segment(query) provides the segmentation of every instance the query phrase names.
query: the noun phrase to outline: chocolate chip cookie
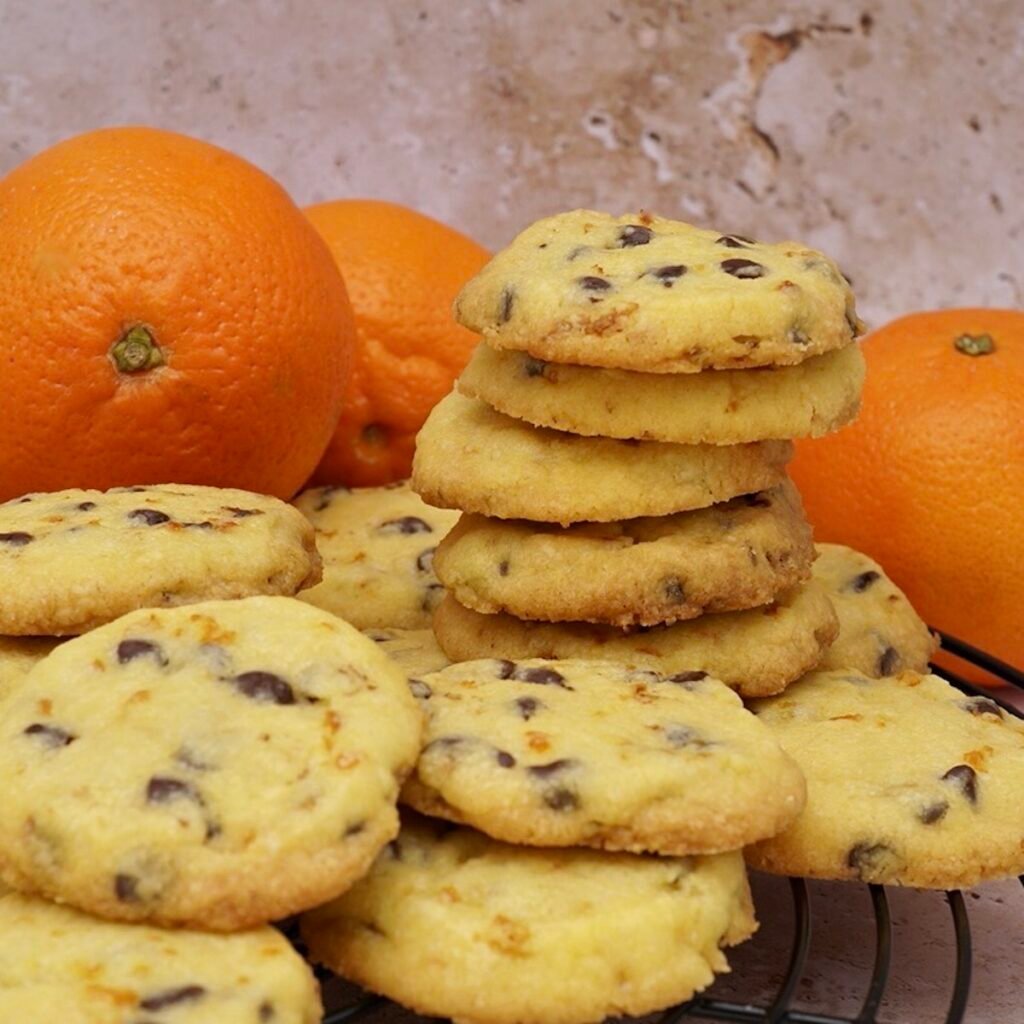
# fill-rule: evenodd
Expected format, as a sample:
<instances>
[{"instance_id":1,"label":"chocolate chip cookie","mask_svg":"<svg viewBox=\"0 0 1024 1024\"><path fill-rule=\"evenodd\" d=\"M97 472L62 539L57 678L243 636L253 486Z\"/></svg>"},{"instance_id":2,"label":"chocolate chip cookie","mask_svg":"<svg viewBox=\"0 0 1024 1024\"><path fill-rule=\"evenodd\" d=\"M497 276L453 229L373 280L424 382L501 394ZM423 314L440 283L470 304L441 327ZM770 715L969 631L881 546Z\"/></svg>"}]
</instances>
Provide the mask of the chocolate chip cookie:
<instances>
[{"instance_id":1,"label":"chocolate chip cookie","mask_svg":"<svg viewBox=\"0 0 1024 1024\"><path fill-rule=\"evenodd\" d=\"M294 508L276 499L243 491L186 485L117 488L107 491L70 490L26 495L0 505L0 635L69 635L82 633L137 608L178 606L208 599L237 598L260 594L291 594L320 580L320 565L311 525Z\"/></svg>"},{"instance_id":2,"label":"chocolate chip cookie","mask_svg":"<svg viewBox=\"0 0 1024 1024\"><path fill-rule=\"evenodd\" d=\"M797 491L789 480L777 487L701 509L666 516L607 523L579 523L569 527L464 515L438 548L434 564L440 580L463 606L485 613L507 612L521 619L599 622L622 626L659 624L694 618L705 613L742 609L770 603L779 592L810 579L814 548Z\"/></svg>"},{"instance_id":3,"label":"chocolate chip cookie","mask_svg":"<svg viewBox=\"0 0 1024 1024\"><path fill-rule=\"evenodd\" d=\"M731 689L718 681L694 672L668 676L611 662L532 659L518 662L489 659L459 664L422 678L420 695L427 717L424 749L400 799L424 814L465 823L503 841L536 846L575 846L676 855L730 851L785 829L804 805L804 783L799 770Z\"/></svg>"},{"instance_id":4,"label":"chocolate chip cookie","mask_svg":"<svg viewBox=\"0 0 1024 1024\"><path fill-rule=\"evenodd\" d=\"M892 675L905 670L926 672L931 657L938 648L938 641L918 615L903 592L886 576L881 566L867 556L849 547L832 544L819 544L812 574L826 589L838 616L840 625L839 635L819 665L820 669L853 669L871 676Z\"/></svg>"},{"instance_id":5,"label":"chocolate chip cookie","mask_svg":"<svg viewBox=\"0 0 1024 1024\"><path fill-rule=\"evenodd\" d=\"M738 445L685 445L584 437L534 426L498 413L483 403L452 392L433 409L418 437L413 472L413 488L430 504L498 518L517 518L568 525L578 521L607 522L644 516L658 516L705 506L781 484L793 449L789 441L769 441Z\"/></svg>"},{"instance_id":6,"label":"chocolate chip cookie","mask_svg":"<svg viewBox=\"0 0 1024 1024\"><path fill-rule=\"evenodd\" d=\"M764 440L822 436L850 422L857 412L866 364L858 345L810 358L792 367L710 371L699 374L656 374L568 365L541 360L523 352L498 350L479 344L457 383L460 393L486 402L498 411L533 424L583 435L682 443L736 444Z\"/></svg>"},{"instance_id":7,"label":"chocolate chip cookie","mask_svg":"<svg viewBox=\"0 0 1024 1024\"><path fill-rule=\"evenodd\" d=\"M434 629L441 649L455 662L484 658L522 659L537 658L580 658L615 661L630 667L650 668L667 676L696 671L720 679L745 697L764 696L782 691L788 683L814 668L839 631L837 617L822 587L814 581L782 593L771 604L743 611L718 613L669 625L623 629L605 625L574 622L551 623L524 621L507 614L484 615L464 607L448 594L435 612Z\"/></svg>"},{"instance_id":8,"label":"chocolate chip cookie","mask_svg":"<svg viewBox=\"0 0 1024 1024\"><path fill-rule=\"evenodd\" d=\"M21 895L0 893L0 1019L11 1024L138 1024L161 1021L190 1024L319 1024L322 1012L318 988L309 968L279 932L267 927L230 936L215 936L195 931L169 930L101 921L71 909Z\"/></svg>"},{"instance_id":9,"label":"chocolate chip cookie","mask_svg":"<svg viewBox=\"0 0 1024 1024\"><path fill-rule=\"evenodd\" d=\"M138 611L62 645L37 666L4 703L0 722L0 778L19 780L0 801L0 875L12 887L69 904L103 918L234 931L285 916L334 897L360 876L398 827L395 807L399 786L419 755L422 717L402 672L376 645L339 619L292 598L258 597L175 609Z\"/></svg>"},{"instance_id":10,"label":"chocolate chip cookie","mask_svg":"<svg viewBox=\"0 0 1024 1024\"><path fill-rule=\"evenodd\" d=\"M937 677L908 672L878 679L848 670L812 673L775 698L755 702L752 708L801 766L808 780L807 806L790 829L747 850L748 860L753 867L774 873L930 888L965 888L987 879L1020 874L1024 869L1024 723L985 697L968 696Z\"/></svg>"},{"instance_id":11,"label":"chocolate chip cookie","mask_svg":"<svg viewBox=\"0 0 1024 1024\"><path fill-rule=\"evenodd\" d=\"M522 351L555 362L663 373L793 364L848 344L864 329L855 312L852 291L834 263L821 253L793 241L767 245L736 234L725 234L642 213L619 216L577 209L543 219L528 227L463 288L455 303L456 319L498 349Z\"/></svg>"},{"instance_id":12,"label":"chocolate chip cookie","mask_svg":"<svg viewBox=\"0 0 1024 1024\"><path fill-rule=\"evenodd\" d=\"M316 528L316 541L323 559L323 582L302 593L300 598L335 614L361 629L392 627L410 629L429 627L432 612L444 592L432 570L433 550L459 517L451 511L428 507L404 482L384 487L353 489L338 487L323 487L305 491L294 503Z\"/></svg>"},{"instance_id":13,"label":"chocolate chip cookie","mask_svg":"<svg viewBox=\"0 0 1024 1024\"><path fill-rule=\"evenodd\" d=\"M404 823L400 836L377 860L370 874L340 899L303 917L302 930L313 958L374 992L379 992L426 1016L452 1018L470 1024L589 1024L609 1016L640 1015L687 999L728 967L722 948L744 941L756 928L742 857L737 853L681 858L661 858L570 849L544 850L508 846L471 830L417 818Z\"/></svg>"}]
</instances>

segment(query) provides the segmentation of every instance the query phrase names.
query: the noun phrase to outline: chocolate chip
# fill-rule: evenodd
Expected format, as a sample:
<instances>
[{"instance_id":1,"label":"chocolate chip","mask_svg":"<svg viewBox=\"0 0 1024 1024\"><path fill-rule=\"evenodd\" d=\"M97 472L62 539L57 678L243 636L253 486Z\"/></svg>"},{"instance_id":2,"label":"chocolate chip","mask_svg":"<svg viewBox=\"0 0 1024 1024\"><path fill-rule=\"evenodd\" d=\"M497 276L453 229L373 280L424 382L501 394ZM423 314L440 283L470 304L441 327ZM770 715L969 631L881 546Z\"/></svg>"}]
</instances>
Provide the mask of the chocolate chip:
<instances>
[{"instance_id":1,"label":"chocolate chip","mask_svg":"<svg viewBox=\"0 0 1024 1024\"><path fill-rule=\"evenodd\" d=\"M417 699L429 699L433 694L432 688L422 680L411 677L408 681L411 692Z\"/></svg>"},{"instance_id":2,"label":"chocolate chip","mask_svg":"<svg viewBox=\"0 0 1024 1024\"><path fill-rule=\"evenodd\" d=\"M692 671L682 671L667 678L669 682L685 685L691 683L700 681L708 677L708 672L697 670Z\"/></svg>"},{"instance_id":3,"label":"chocolate chip","mask_svg":"<svg viewBox=\"0 0 1024 1024\"><path fill-rule=\"evenodd\" d=\"M1001 719L1004 716L1002 710L998 704L990 698L982 696L971 696L960 702L960 707L975 716L991 715Z\"/></svg>"},{"instance_id":4,"label":"chocolate chip","mask_svg":"<svg viewBox=\"0 0 1024 1024\"><path fill-rule=\"evenodd\" d=\"M203 801L197 790L188 782L170 777L162 776L154 776L148 781L146 789L146 799L149 804L164 804L183 799L202 805Z\"/></svg>"},{"instance_id":5,"label":"chocolate chip","mask_svg":"<svg viewBox=\"0 0 1024 1024\"><path fill-rule=\"evenodd\" d=\"M513 703L516 708L519 715L525 720L529 720L540 710L544 709L544 704L535 698L531 697L521 697L516 699Z\"/></svg>"},{"instance_id":6,"label":"chocolate chip","mask_svg":"<svg viewBox=\"0 0 1024 1024\"><path fill-rule=\"evenodd\" d=\"M882 676L889 676L895 673L902 661L901 657L897 649L888 645L879 657L877 672Z\"/></svg>"},{"instance_id":7,"label":"chocolate chip","mask_svg":"<svg viewBox=\"0 0 1024 1024\"><path fill-rule=\"evenodd\" d=\"M508 559L503 559L499 562L498 569L499 576L507 577L510 569L510 564Z\"/></svg>"},{"instance_id":8,"label":"chocolate chip","mask_svg":"<svg viewBox=\"0 0 1024 1024\"><path fill-rule=\"evenodd\" d=\"M34 723L26 727L23 734L32 737L48 749L57 749L70 745L77 737L61 728L40 723Z\"/></svg>"},{"instance_id":9,"label":"chocolate chip","mask_svg":"<svg viewBox=\"0 0 1024 1024\"><path fill-rule=\"evenodd\" d=\"M973 768L965 764L960 764L953 767L941 776L942 781L956 785L971 804L977 804L977 792L978 782L977 775Z\"/></svg>"},{"instance_id":10,"label":"chocolate chip","mask_svg":"<svg viewBox=\"0 0 1024 1024\"><path fill-rule=\"evenodd\" d=\"M139 1004L141 1008L147 1011L159 1011L169 1007L197 1001L206 996L206 989L198 985L191 985L167 990L141 1000Z\"/></svg>"},{"instance_id":11,"label":"chocolate chip","mask_svg":"<svg viewBox=\"0 0 1024 1024\"><path fill-rule=\"evenodd\" d=\"M433 533L433 528L421 518L413 516L405 516L400 518L382 522L377 528L377 533L396 533L407 535L422 533Z\"/></svg>"},{"instance_id":12,"label":"chocolate chip","mask_svg":"<svg viewBox=\"0 0 1024 1024\"><path fill-rule=\"evenodd\" d=\"M140 880L135 876L127 874L116 874L114 881L114 889L116 897L119 901L127 903L139 902L138 886Z\"/></svg>"},{"instance_id":13,"label":"chocolate chip","mask_svg":"<svg viewBox=\"0 0 1024 1024\"><path fill-rule=\"evenodd\" d=\"M563 811L576 809L579 805L579 799L577 795L570 790L563 787L558 787L547 790L543 795L544 803L553 810L559 811Z\"/></svg>"},{"instance_id":14,"label":"chocolate chip","mask_svg":"<svg viewBox=\"0 0 1024 1024\"><path fill-rule=\"evenodd\" d=\"M668 265L649 271L648 275L655 278L662 283L664 287L671 288L677 280L683 276L687 271L686 265Z\"/></svg>"},{"instance_id":15,"label":"chocolate chip","mask_svg":"<svg viewBox=\"0 0 1024 1024\"><path fill-rule=\"evenodd\" d=\"M591 251L593 247L586 245L579 245L569 251L566 257L566 262L572 262L580 256Z\"/></svg>"},{"instance_id":16,"label":"chocolate chip","mask_svg":"<svg viewBox=\"0 0 1024 1024\"><path fill-rule=\"evenodd\" d=\"M347 827L344 833L344 837L348 838L362 833L366 830L366 821L357 821Z\"/></svg>"},{"instance_id":17,"label":"chocolate chip","mask_svg":"<svg viewBox=\"0 0 1024 1024\"><path fill-rule=\"evenodd\" d=\"M244 518L252 516L256 516L264 514L262 510L252 509L230 506L226 506L222 509L229 513L235 518Z\"/></svg>"},{"instance_id":18,"label":"chocolate chip","mask_svg":"<svg viewBox=\"0 0 1024 1024\"><path fill-rule=\"evenodd\" d=\"M928 825L936 823L944 818L949 808L948 802L944 800L939 800L923 807L918 813L918 817L921 822Z\"/></svg>"},{"instance_id":19,"label":"chocolate chip","mask_svg":"<svg viewBox=\"0 0 1024 1024\"><path fill-rule=\"evenodd\" d=\"M629 224L620 229L618 236L618 243L619 247L632 247L649 244L653 236L653 232L647 227L641 225Z\"/></svg>"},{"instance_id":20,"label":"chocolate chip","mask_svg":"<svg viewBox=\"0 0 1024 1024\"><path fill-rule=\"evenodd\" d=\"M436 550L436 546L425 549L417 556L416 563L417 569L422 572L428 572L432 570L434 555Z\"/></svg>"},{"instance_id":21,"label":"chocolate chip","mask_svg":"<svg viewBox=\"0 0 1024 1024\"><path fill-rule=\"evenodd\" d=\"M506 286L503 290L501 294L499 313L499 323L506 323L510 320L512 313L516 295L515 290L510 286Z\"/></svg>"},{"instance_id":22,"label":"chocolate chip","mask_svg":"<svg viewBox=\"0 0 1024 1024\"><path fill-rule=\"evenodd\" d=\"M717 238L715 243L730 248L745 248L756 243L752 240L743 236L732 234L734 235L723 235Z\"/></svg>"},{"instance_id":23,"label":"chocolate chip","mask_svg":"<svg viewBox=\"0 0 1024 1024\"><path fill-rule=\"evenodd\" d=\"M350 489L343 485L330 485L321 489L319 498L315 506L314 511L324 511L329 507L335 494L340 493L349 493Z\"/></svg>"},{"instance_id":24,"label":"chocolate chip","mask_svg":"<svg viewBox=\"0 0 1024 1024\"><path fill-rule=\"evenodd\" d=\"M876 877L886 860L892 853L891 848L882 843L861 842L853 846L849 851L847 857L847 866L856 872L858 879L867 880Z\"/></svg>"},{"instance_id":25,"label":"chocolate chip","mask_svg":"<svg viewBox=\"0 0 1024 1024\"><path fill-rule=\"evenodd\" d=\"M809 335L799 327L793 326L788 332L787 336L789 341L794 344L802 346L806 346L810 341Z\"/></svg>"},{"instance_id":26,"label":"chocolate chip","mask_svg":"<svg viewBox=\"0 0 1024 1024\"><path fill-rule=\"evenodd\" d=\"M513 676L516 680L532 684L543 685L554 685L566 689L571 689L565 682L564 676L555 670L549 668L539 667L523 668L519 667L514 671Z\"/></svg>"},{"instance_id":27,"label":"chocolate chip","mask_svg":"<svg viewBox=\"0 0 1024 1024\"><path fill-rule=\"evenodd\" d=\"M685 590L682 581L675 577L670 577L663 581L662 587L665 599L673 603L679 604L684 602L686 598Z\"/></svg>"},{"instance_id":28,"label":"chocolate chip","mask_svg":"<svg viewBox=\"0 0 1024 1024\"><path fill-rule=\"evenodd\" d=\"M96 503L91 501L84 501L77 504L76 509L83 512L92 510L96 508Z\"/></svg>"},{"instance_id":29,"label":"chocolate chip","mask_svg":"<svg viewBox=\"0 0 1024 1024\"><path fill-rule=\"evenodd\" d=\"M258 1010L259 1020L262 1024L266 1024L274 1019L276 1012L272 1004L268 1001L264 1001L260 1005Z\"/></svg>"},{"instance_id":30,"label":"chocolate chip","mask_svg":"<svg viewBox=\"0 0 1024 1024\"><path fill-rule=\"evenodd\" d=\"M498 679L508 679L512 677L517 667L515 663L507 659L496 659L496 665L495 674Z\"/></svg>"},{"instance_id":31,"label":"chocolate chip","mask_svg":"<svg viewBox=\"0 0 1024 1024\"><path fill-rule=\"evenodd\" d=\"M527 769L530 774L538 778L547 778L575 767L576 763L573 759L563 758L541 765L531 766Z\"/></svg>"},{"instance_id":32,"label":"chocolate chip","mask_svg":"<svg viewBox=\"0 0 1024 1024\"><path fill-rule=\"evenodd\" d=\"M577 281L581 288L588 291L603 292L611 289L612 285L609 281L603 278L595 276L584 276Z\"/></svg>"},{"instance_id":33,"label":"chocolate chip","mask_svg":"<svg viewBox=\"0 0 1024 1024\"><path fill-rule=\"evenodd\" d=\"M496 753L496 758L498 765L504 768L513 768L517 763L516 758L511 754L502 750L498 750Z\"/></svg>"},{"instance_id":34,"label":"chocolate chip","mask_svg":"<svg viewBox=\"0 0 1024 1024\"><path fill-rule=\"evenodd\" d=\"M5 543L15 547L21 547L27 545L35 539L33 535L29 533L20 531L0 533L0 543Z\"/></svg>"},{"instance_id":35,"label":"chocolate chip","mask_svg":"<svg viewBox=\"0 0 1024 1024\"><path fill-rule=\"evenodd\" d=\"M873 570L868 570L852 578L844 585L842 589L848 591L858 593L864 592L876 581L881 578L880 573Z\"/></svg>"},{"instance_id":36,"label":"chocolate chip","mask_svg":"<svg viewBox=\"0 0 1024 1024\"><path fill-rule=\"evenodd\" d=\"M533 357L526 357L523 362L523 371L528 378L534 378L544 376L547 365L547 363Z\"/></svg>"},{"instance_id":37,"label":"chocolate chip","mask_svg":"<svg viewBox=\"0 0 1024 1024\"><path fill-rule=\"evenodd\" d=\"M148 508L141 508L130 511L127 515L128 519L143 523L149 526L154 526L169 522L171 517L167 514L156 509Z\"/></svg>"},{"instance_id":38,"label":"chocolate chip","mask_svg":"<svg viewBox=\"0 0 1024 1024\"><path fill-rule=\"evenodd\" d=\"M262 671L249 671L236 676L230 681L241 694L257 702L281 705L291 705L296 702L294 691L286 681L273 673Z\"/></svg>"},{"instance_id":39,"label":"chocolate chip","mask_svg":"<svg viewBox=\"0 0 1024 1024\"><path fill-rule=\"evenodd\" d=\"M140 657L152 657L161 666L168 665L168 659L160 646L152 641L130 638L119 642L117 649L117 659L120 664L126 664Z\"/></svg>"},{"instance_id":40,"label":"chocolate chip","mask_svg":"<svg viewBox=\"0 0 1024 1024\"><path fill-rule=\"evenodd\" d=\"M754 279L762 277L768 273L767 268L760 264L750 260L738 258L721 261L720 267L725 272L740 279Z\"/></svg>"}]
</instances>

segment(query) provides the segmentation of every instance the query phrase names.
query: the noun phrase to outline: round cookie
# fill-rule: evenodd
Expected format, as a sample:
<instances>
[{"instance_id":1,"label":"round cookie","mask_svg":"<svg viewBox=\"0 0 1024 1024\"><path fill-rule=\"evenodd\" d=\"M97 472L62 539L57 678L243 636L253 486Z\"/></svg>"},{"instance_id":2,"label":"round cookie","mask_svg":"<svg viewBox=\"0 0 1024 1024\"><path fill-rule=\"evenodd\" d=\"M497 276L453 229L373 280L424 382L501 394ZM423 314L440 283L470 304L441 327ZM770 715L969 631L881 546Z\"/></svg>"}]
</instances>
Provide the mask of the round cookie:
<instances>
[{"instance_id":1,"label":"round cookie","mask_svg":"<svg viewBox=\"0 0 1024 1024\"><path fill-rule=\"evenodd\" d=\"M903 592L886 576L881 566L866 555L844 545L818 544L818 556L813 567L813 575L826 589L838 616L840 625L839 635L819 665L819 669L852 669L873 677L897 674L902 671L927 672L930 658L938 648L938 641L918 615Z\"/></svg>"},{"instance_id":2,"label":"round cookie","mask_svg":"<svg viewBox=\"0 0 1024 1024\"><path fill-rule=\"evenodd\" d=\"M584 435L693 444L735 444L761 440L822 436L852 421L858 410L866 363L858 345L850 345L789 367L709 371L699 374L652 374L546 362L522 352L497 350L480 344L456 384L463 395L482 400L504 414L538 425Z\"/></svg>"},{"instance_id":3,"label":"round cookie","mask_svg":"<svg viewBox=\"0 0 1024 1024\"><path fill-rule=\"evenodd\" d=\"M790 830L747 849L749 864L771 873L931 888L967 888L984 880L1024 873L1024 723L985 697L968 696L937 677L908 672L879 680L848 670L813 673L776 698L755 702L752 708L801 766L807 778L807 805Z\"/></svg>"},{"instance_id":4,"label":"round cookie","mask_svg":"<svg viewBox=\"0 0 1024 1024\"><path fill-rule=\"evenodd\" d=\"M498 518L518 518L568 525L578 521L606 522L645 516L658 516L706 506L777 485L785 478L785 466L793 452L789 441L769 441L730 446L686 445L583 437L530 425L497 412L485 404L453 392L435 406L418 436L413 471L413 488L430 504Z\"/></svg>"},{"instance_id":5,"label":"round cookie","mask_svg":"<svg viewBox=\"0 0 1024 1024\"><path fill-rule=\"evenodd\" d=\"M455 665L423 679L421 693L427 720L424 749L402 792L401 801L425 814L464 823L506 842L540 846L588 846L611 850L678 855L731 851L785 829L804 805L804 782L796 766L729 687L710 677L666 676L609 662L535 659L518 662L489 659Z\"/></svg>"},{"instance_id":6,"label":"round cookie","mask_svg":"<svg viewBox=\"0 0 1024 1024\"><path fill-rule=\"evenodd\" d=\"M728 964L720 948L744 941L757 928L740 853L684 858L661 858L568 849L546 850L512 847L465 828L415 818L405 820L399 839L380 855L369 875L342 898L303 917L302 932L313 958L361 985L430 1017L452 1018L466 1024L593 1024L609 1016L639 1015L680 1002L709 984Z\"/></svg>"},{"instance_id":7,"label":"round cookie","mask_svg":"<svg viewBox=\"0 0 1024 1024\"><path fill-rule=\"evenodd\" d=\"M441 581L461 604L481 613L506 612L526 620L602 622L620 626L650 625L694 618L706 613L735 610L770 603L779 592L810 579L814 547L796 488L788 480L780 486L698 510L604 524L580 523L568 527L465 515L438 548L434 565Z\"/></svg>"},{"instance_id":8,"label":"round cookie","mask_svg":"<svg viewBox=\"0 0 1024 1024\"><path fill-rule=\"evenodd\" d=\"M100 917L233 931L285 916L334 897L360 876L398 827L395 805L399 787L419 753L423 719L401 670L371 642L341 620L292 598L258 597L175 609L138 611L62 645L34 670L4 703L0 727L0 778L17 779L0 802L0 874L11 887L70 904Z\"/></svg>"},{"instance_id":9,"label":"round cookie","mask_svg":"<svg viewBox=\"0 0 1024 1024\"><path fill-rule=\"evenodd\" d=\"M664 373L792 364L847 345L864 329L855 312L852 290L830 258L795 242L765 244L642 213L619 216L577 209L540 220L527 228L466 284L454 303L457 322L481 334L495 348L521 351L554 362Z\"/></svg>"},{"instance_id":10,"label":"round cookie","mask_svg":"<svg viewBox=\"0 0 1024 1024\"><path fill-rule=\"evenodd\" d=\"M15 689L34 667L60 643L59 639L48 637L0 637L0 701Z\"/></svg>"},{"instance_id":11,"label":"round cookie","mask_svg":"<svg viewBox=\"0 0 1024 1024\"><path fill-rule=\"evenodd\" d=\"M322 1013L318 987L309 968L280 933L269 927L229 936L106 922L32 897L0 893L0 1020L28 1024L59 1021L81 1024L137 1024L161 1021L190 1024L319 1024Z\"/></svg>"},{"instance_id":12,"label":"round cookie","mask_svg":"<svg viewBox=\"0 0 1024 1024\"><path fill-rule=\"evenodd\" d=\"M433 633L430 629L412 630L376 628L365 630L363 634L375 642L380 648L399 665L411 681L426 674L438 671L448 666L450 662L437 643Z\"/></svg>"},{"instance_id":13,"label":"round cookie","mask_svg":"<svg viewBox=\"0 0 1024 1024\"><path fill-rule=\"evenodd\" d=\"M60 636L83 633L138 608L179 606L209 599L239 598L259 594L291 594L320 580L320 562L311 525L291 506L276 499L243 491L186 485L117 488L109 491L77 490L32 494L0 504L0 634Z\"/></svg>"},{"instance_id":14,"label":"round cookie","mask_svg":"<svg viewBox=\"0 0 1024 1024\"><path fill-rule=\"evenodd\" d=\"M325 487L304 491L294 503L316 528L316 541L323 559L323 582L302 593L300 598L341 617L360 629L393 627L407 629L426 628L443 591L432 569L433 552L439 541L457 521L456 513L427 506L410 488L407 481L384 487L354 489Z\"/></svg>"},{"instance_id":15,"label":"round cookie","mask_svg":"<svg viewBox=\"0 0 1024 1024\"><path fill-rule=\"evenodd\" d=\"M839 630L835 613L821 586L813 582L780 594L772 604L748 610L713 614L669 625L623 630L612 626L574 622L551 623L523 621L506 614L484 615L463 607L448 594L435 613L434 630L441 649L455 662L484 658L524 659L533 658L610 660L631 667L650 668L666 675L700 671L726 683L744 697L766 696L782 691L788 683L814 668Z\"/></svg>"}]
</instances>

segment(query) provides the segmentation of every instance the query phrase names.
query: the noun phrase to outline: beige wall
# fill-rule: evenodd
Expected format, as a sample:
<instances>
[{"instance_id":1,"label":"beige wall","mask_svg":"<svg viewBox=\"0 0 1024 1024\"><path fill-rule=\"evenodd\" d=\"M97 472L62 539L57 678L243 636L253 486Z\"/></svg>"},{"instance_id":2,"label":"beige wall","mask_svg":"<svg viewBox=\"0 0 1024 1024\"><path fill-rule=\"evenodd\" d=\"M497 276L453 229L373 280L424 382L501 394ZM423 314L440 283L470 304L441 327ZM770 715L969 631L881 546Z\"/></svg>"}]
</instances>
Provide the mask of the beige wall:
<instances>
[{"instance_id":1,"label":"beige wall","mask_svg":"<svg viewBox=\"0 0 1024 1024\"><path fill-rule=\"evenodd\" d=\"M151 0L0 0L0 172L62 136L105 123L147 122L200 135L243 153L281 179L300 203L344 195L375 195L417 205L497 247L535 216L582 204L622 211L644 206L660 213L767 238L793 235L836 254L854 281L865 313L874 320L931 304L1024 304L1024 180L1024 4L1019 0L786 0L669 2L665 0L336 0L332 2Z\"/></svg>"}]
</instances>

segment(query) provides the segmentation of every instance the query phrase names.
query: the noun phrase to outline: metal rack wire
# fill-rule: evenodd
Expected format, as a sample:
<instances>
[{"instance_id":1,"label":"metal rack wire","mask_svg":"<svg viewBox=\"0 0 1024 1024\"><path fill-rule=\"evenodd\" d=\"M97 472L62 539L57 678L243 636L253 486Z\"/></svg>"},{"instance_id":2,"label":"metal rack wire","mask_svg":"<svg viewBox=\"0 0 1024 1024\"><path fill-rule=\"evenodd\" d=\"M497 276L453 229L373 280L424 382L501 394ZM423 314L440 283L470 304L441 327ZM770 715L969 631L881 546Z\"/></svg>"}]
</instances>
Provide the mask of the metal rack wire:
<instances>
[{"instance_id":1,"label":"metal rack wire","mask_svg":"<svg viewBox=\"0 0 1024 1024\"><path fill-rule=\"evenodd\" d=\"M773 998L760 1005L717 998L713 991L663 1012L656 1020L658 1024L675 1024L695 1020L766 1024L879 1024L878 1015L890 979L893 939L892 917L885 887L867 885L874 914L875 947L871 972L859 1011L852 1017L809 1012L792 1007L797 987L806 970L813 929L811 898L807 884L802 878L789 879L793 913L793 932L788 962ZM948 1007L944 1020L933 1024L960 1024L964 1021L972 978L972 937L966 905L961 891L945 893L955 942L955 961ZM954 637L941 632L943 650L986 671L1024 692L1024 673ZM378 996L348 995L329 1008L322 1024L354 1024L358 1021L369 1021L391 1004ZM1011 714L1024 718L1024 713L998 695L977 687L944 666L934 666L932 670L966 693L987 696Z\"/></svg>"}]
</instances>

